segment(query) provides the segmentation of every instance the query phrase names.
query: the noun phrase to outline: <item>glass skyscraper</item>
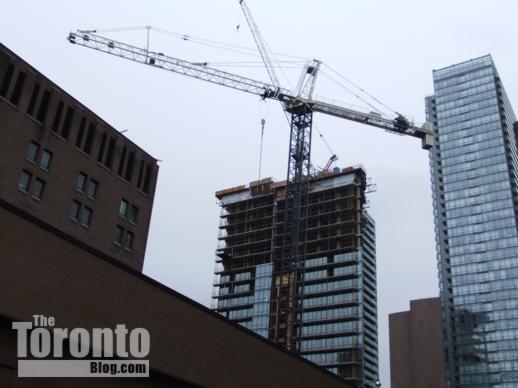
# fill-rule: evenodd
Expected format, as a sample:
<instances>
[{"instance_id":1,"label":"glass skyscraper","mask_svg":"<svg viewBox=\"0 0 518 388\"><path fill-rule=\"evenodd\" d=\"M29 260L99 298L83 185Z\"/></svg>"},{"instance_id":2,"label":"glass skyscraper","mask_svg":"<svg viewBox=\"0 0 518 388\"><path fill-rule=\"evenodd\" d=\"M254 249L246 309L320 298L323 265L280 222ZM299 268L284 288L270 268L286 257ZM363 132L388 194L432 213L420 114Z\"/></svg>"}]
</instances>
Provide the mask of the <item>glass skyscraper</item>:
<instances>
[{"instance_id":1,"label":"glass skyscraper","mask_svg":"<svg viewBox=\"0 0 518 388\"><path fill-rule=\"evenodd\" d=\"M514 115L491 56L488 55L434 71L434 95L426 98L427 119L434 124L435 145L431 153L432 181L439 274L444 326L447 376L450 387L518 387L518 234L517 225L518 203L518 164L516 140L513 130Z\"/></svg>"}]
</instances>

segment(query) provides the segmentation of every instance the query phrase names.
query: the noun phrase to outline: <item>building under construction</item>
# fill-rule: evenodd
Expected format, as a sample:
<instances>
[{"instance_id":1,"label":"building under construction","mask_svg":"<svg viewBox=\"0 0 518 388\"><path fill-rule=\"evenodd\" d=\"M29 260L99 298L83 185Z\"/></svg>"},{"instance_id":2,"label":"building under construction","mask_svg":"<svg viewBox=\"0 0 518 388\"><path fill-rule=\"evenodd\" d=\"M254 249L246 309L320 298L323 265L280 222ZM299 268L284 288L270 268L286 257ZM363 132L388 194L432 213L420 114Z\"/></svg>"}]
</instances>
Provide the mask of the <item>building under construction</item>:
<instances>
[{"instance_id":1,"label":"building under construction","mask_svg":"<svg viewBox=\"0 0 518 388\"><path fill-rule=\"evenodd\" d=\"M311 178L309 187L304 262L303 269L297 271L297 282L289 283L279 269L278 259L282 256L286 182L275 182L270 178L250 183L249 187L240 186L216 192L222 208L218 239L212 308L224 316L289 349L290 343L282 343L288 337L304 357L325 367L353 383L368 387L376 381L378 376L375 235L374 222L365 210L366 174L362 167L350 167L342 170L335 168L333 173L322 173ZM285 315L291 315L282 306L283 293L296 293L301 308L291 312L295 324L290 325ZM287 283L293 289L286 290Z\"/></svg>"}]
</instances>

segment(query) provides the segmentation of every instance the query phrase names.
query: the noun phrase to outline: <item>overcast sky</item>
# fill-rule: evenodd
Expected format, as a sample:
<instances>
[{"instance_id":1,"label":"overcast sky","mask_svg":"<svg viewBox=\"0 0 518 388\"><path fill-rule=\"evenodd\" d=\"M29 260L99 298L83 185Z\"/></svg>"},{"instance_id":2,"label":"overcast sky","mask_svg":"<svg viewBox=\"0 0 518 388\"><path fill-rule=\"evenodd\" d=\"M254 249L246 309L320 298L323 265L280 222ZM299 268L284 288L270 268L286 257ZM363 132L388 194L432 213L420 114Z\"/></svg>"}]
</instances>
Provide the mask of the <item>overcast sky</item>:
<instances>
[{"instance_id":1,"label":"overcast sky","mask_svg":"<svg viewBox=\"0 0 518 388\"><path fill-rule=\"evenodd\" d=\"M128 137L161 161L158 184L144 273L205 305L209 306L220 209L213 194L217 190L249 182L258 178L260 119L266 119L262 176L282 180L286 176L288 127L279 105L274 102L264 103L254 96L126 61L66 43L69 30L151 25L190 35L247 47L255 47L237 0L101 1L43 1L1 0L0 41L119 130L127 130ZM393 109L411 116L418 122L424 121L424 96L432 93L432 70L486 54L492 54L512 104L518 100L518 32L516 25L518 2L510 0L491 1L413 1L247 0L262 34L272 51L307 58L318 58ZM389 387L388 314L408 309L409 300L438 295L428 156L417 139L391 135L381 130L315 114L316 125L339 158L338 166L363 164L378 190L369 195L371 213L377 226L380 373L383 386ZM254 61L259 59L180 40L156 38L152 35L151 49L184 59L209 62ZM316 94L357 105L362 102L321 76ZM312 156L314 165L324 166L330 154L315 131ZM268 79L264 69L225 67L230 71L264 80ZM142 32L109 36L143 46L145 38ZM286 75L293 84L297 81L298 69L286 69ZM283 74L280 81L289 87Z\"/></svg>"}]
</instances>

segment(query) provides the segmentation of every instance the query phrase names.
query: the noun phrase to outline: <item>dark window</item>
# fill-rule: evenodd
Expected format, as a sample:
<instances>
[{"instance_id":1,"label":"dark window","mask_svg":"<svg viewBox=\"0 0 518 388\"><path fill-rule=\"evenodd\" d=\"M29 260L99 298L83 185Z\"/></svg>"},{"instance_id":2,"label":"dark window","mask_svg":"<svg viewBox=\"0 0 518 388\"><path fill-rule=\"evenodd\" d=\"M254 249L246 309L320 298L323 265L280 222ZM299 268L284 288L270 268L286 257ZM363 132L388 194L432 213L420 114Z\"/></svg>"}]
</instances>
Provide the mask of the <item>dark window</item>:
<instances>
[{"instance_id":1,"label":"dark window","mask_svg":"<svg viewBox=\"0 0 518 388\"><path fill-rule=\"evenodd\" d=\"M46 170L49 170L53 155L52 152L51 152L46 149L45 149L42 154L42 156L40 162L40 167Z\"/></svg>"},{"instance_id":2,"label":"dark window","mask_svg":"<svg viewBox=\"0 0 518 388\"><path fill-rule=\"evenodd\" d=\"M90 123L83 150L86 153L90 155L92 146L95 136L95 128L96 128L95 124L91 123Z\"/></svg>"},{"instance_id":3,"label":"dark window","mask_svg":"<svg viewBox=\"0 0 518 388\"><path fill-rule=\"evenodd\" d=\"M135 223L137 222L138 212L138 207L134 206L136 205L131 205L131 209L130 207L129 212L128 218L130 222Z\"/></svg>"},{"instance_id":4,"label":"dark window","mask_svg":"<svg viewBox=\"0 0 518 388\"><path fill-rule=\"evenodd\" d=\"M124 233L124 228L117 224L114 238L114 242L119 243L117 244L122 245Z\"/></svg>"},{"instance_id":5,"label":"dark window","mask_svg":"<svg viewBox=\"0 0 518 388\"><path fill-rule=\"evenodd\" d=\"M82 116L80 123L78 134L77 133L76 144L75 142L76 147L81 148L81 146L84 134L86 123L86 119L83 117Z\"/></svg>"},{"instance_id":6,"label":"dark window","mask_svg":"<svg viewBox=\"0 0 518 388\"><path fill-rule=\"evenodd\" d=\"M73 200L73 202L69 213L69 217L74 219L76 220L78 219L81 207L81 203L79 201Z\"/></svg>"},{"instance_id":7,"label":"dark window","mask_svg":"<svg viewBox=\"0 0 518 388\"><path fill-rule=\"evenodd\" d=\"M68 139L73 118L74 114L74 109L68 106L64 121L62 130L61 135L63 138Z\"/></svg>"},{"instance_id":8,"label":"dark window","mask_svg":"<svg viewBox=\"0 0 518 388\"><path fill-rule=\"evenodd\" d=\"M42 198L45 185L45 181L42 180L38 178L36 178L32 189L32 196L35 198L40 199Z\"/></svg>"},{"instance_id":9,"label":"dark window","mask_svg":"<svg viewBox=\"0 0 518 388\"><path fill-rule=\"evenodd\" d=\"M133 246L134 239L134 235L132 232L128 231L127 231L125 243L124 247L130 250L132 250Z\"/></svg>"},{"instance_id":10,"label":"dark window","mask_svg":"<svg viewBox=\"0 0 518 388\"><path fill-rule=\"evenodd\" d=\"M40 84L38 83L37 82L34 86L29 103L27 111L28 114L32 116L34 111L39 94L40 90Z\"/></svg>"},{"instance_id":11,"label":"dark window","mask_svg":"<svg viewBox=\"0 0 518 388\"><path fill-rule=\"evenodd\" d=\"M148 164L146 167L145 180L144 178L143 190L146 194L147 193L149 192L149 188L151 176L151 166Z\"/></svg>"},{"instance_id":12,"label":"dark window","mask_svg":"<svg viewBox=\"0 0 518 388\"><path fill-rule=\"evenodd\" d=\"M118 171L118 175L121 176L122 176L124 166L126 157L126 153L127 151L126 147L123 147L123 148L120 159Z\"/></svg>"},{"instance_id":13,"label":"dark window","mask_svg":"<svg viewBox=\"0 0 518 388\"><path fill-rule=\"evenodd\" d=\"M88 197L94 199L96 196L98 186L98 182L92 179L93 180L90 180L87 193Z\"/></svg>"},{"instance_id":14,"label":"dark window","mask_svg":"<svg viewBox=\"0 0 518 388\"><path fill-rule=\"evenodd\" d=\"M54 132L58 132L59 126L61 119L62 114L64 107L64 103L61 101L59 101L58 105L54 119L52 127L52 131Z\"/></svg>"},{"instance_id":15,"label":"dark window","mask_svg":"<svg viewBox=\"0 0 518 388\"><path fill-rule=\"evenodd\" d=\"M47 113L51 97L51 94L49 90L45 90L43 94L43 96L40 105L36 119L42 124L45 120Z\"/></svg>"},{"instance_id":16,"label":"dark window","mask_svg":"<svg viewBox=\"0 0 518 388\"><path fill-rule=\"evenodd\" d=\"M105 166L111 169L113 161L114 152L115 148L116 139L112 137L109 142L107 153L105 161Z\"/></svg>"},{"instance_id":17,"label":"dark window","mask_svg":"<svg viewBox=\"0 0 518 388\"><path fill-rule=\"evenodd\" d=\"M22 190L27 191L29 187L32 176L32 174L24 170L23 170L20 176L18 184L18 188Z\"/></svg>"},{"instance_id":18,"label":"dark window","mask_svg":"<svg viewBox=\"0 0 518 388\"><path fill-rule=\"evenodd\" d=\"M38 143L34 142L31 141L28 148L26 158L34 162L36 161L40 147Z\"/></svg>"},{"instance_id":19,"label":"dark window","mask_svg":"<svg viewBox=\"0 0 518 388\"><path fill-rule=\"evenodd\" d=\"M100 162L102 162L106 146L107 137L107 133L103 133L101 140L100 146L97 159Z\"/></svg>"},{"instance_id":20,"label":"dark window","mask_svg":"<svg viewBox=\"0 0 518 388\"><path fill-rule=\"evenodd\" d=\"M128 157L128 161L126 167L124 178L126 180L129 182L131 182L133 170L133 166L135 157L135 155L133 151L130 151Z\"/></svg>"},{"instance_id":21,"label":"dark window","mask_svg":"<svg viewBox=\"0 0 518 388\"><path fill-rule=\"evenodd\" d=\"M139 188L141 187L143 175L145 162L143 161L145 160L141 160L140 163L138 175L137 186Z\"/></svg>"},{"instance_id":22,"label":"dark window","mask_svg":"<svg viewBox=\"0 0 518 388\"><path fill-rule=\"evenodd\" d=\"M26 75L24 72L19 72L10 101L15 105L18 105L20 99L23 86L25 81Z\"/></svg>"},{"instance_id":23,"label":"dark window","mask_svg":"<svg viewBox=\"0 0 518 388\"><path fill-rule=\"evenodd\" d=\"M9 88L12 78L14 70L14 66L12 64L8 64L1 88L0 89L0 95L4 97L5 97Z\"/></svg>"},{"instance_id":24,"label":"dark window","mask_svg":"<svg viewBox=\"0 0 518 388\"><path fill-rule=\"evenodd\" d=\"M83 173L80 172L76 180L76 189L80 191L84 191L85 186L87 178L87 175Z\"/></svg>"},{"instance_id":25,"label":"dark window","mask_svg":"<svg viewBox=\"0 0 518 388\"><path fill-rule=\"evenodd\" d=\"M81 224L85 225L86 226L90 226L91 221L93 212L91 208L85 206L82 211L80 220Z\"/></svg>"},{"instance_id":26,"label":"dark window","mask_svg":"<svg viewBox=\"0 0 518 388\"><path fill-rule=\"evenodd\" d=\"M124 199L122 199L119 206L119 210L118 212L119 216L124 217L124 218L127 216L128 212L129 202Z\"/></svg>"}]
</instances>

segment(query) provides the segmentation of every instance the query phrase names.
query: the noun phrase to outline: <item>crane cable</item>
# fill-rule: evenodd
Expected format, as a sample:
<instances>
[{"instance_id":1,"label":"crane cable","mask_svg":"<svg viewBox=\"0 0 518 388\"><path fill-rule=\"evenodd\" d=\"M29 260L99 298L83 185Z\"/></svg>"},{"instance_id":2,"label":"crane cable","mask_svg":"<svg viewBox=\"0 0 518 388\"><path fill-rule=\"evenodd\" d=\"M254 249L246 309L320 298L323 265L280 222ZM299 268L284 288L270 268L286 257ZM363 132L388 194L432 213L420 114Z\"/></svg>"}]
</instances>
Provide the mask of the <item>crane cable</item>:
<instances>
[{"instance_id":1,"label":"crane cable","mask_svg":"<svg viewBox=\"0 0 518 388\"><path fill-rule=\"evenodd\" d=\"M337 80L325 72L324 71L320 71L320 75L321 74L330 80L334 82L343 88L348 92L352 94L355 97L367 105L376 112L383 113L380 109L369 102L365 99L359 96L359 94L353 91L346 86L341 82Z\"/></svg>"},{"instance_id":2,"label":"crane cable","mask_svg":"<svg viewBox=\"0 0 518 388\"><path fill-rule=\"evenodd\" d=\"M179 33L161 28L150 26L136 26L132 27L110 28L100 29L96 29L80 31L80 32L101 33L108 33L129 31L142 30L149 30L173 37L174 38L189 42L207 46L237 53L244 55L260 58L260 54L257 54L257 49L239 45L216 41ZM302 57L279 53L274 53L269 50L273 54L291 59L291 61L280 61L274 58L274 62L279 63L303 63L307 61L307 59ZM241 51L245 50L249 52Z\"/></svg>"},{"instance_id":3,"label":"crane cable","mask_svg":"<svg viewBox=\"0 0 518 388\"><path fill-rule=\"evenodd\" d=\"M319 136L327 148L331 155L336 155L333 151L332 149L326 140L323 134L322 133L314 123L314 128L316 129L319 134Z\"/></svg>"},{"instance_id":4,"label":"crane cable","mask_svg":"<svg viewBox=\"0 0 518 388\"><path fill-rule=\"evenodd\" d=\"M358 89L366 95L382 106L389 110L392 114L397 114L397 112L372 95L356 84L338 72L323 62L323 66L342 79Z\"/></svg>"},{"instance_id":5,"label":"crane cable","mask_svg":"<svg viewBox=\"0 0 518 388\"><path fill-rule=\"evenodd\" d=\"M261 132L260 145L259 164L258 179L260 182L261 178L261 173L262 161L263 141L264 136L265 122L266 122L264 118L262 118L261 121Z\"/></svg>"},{"instance_id":6,"label":"crane cable","mask_svg":"<svg viewBox=\"0 0 518 388\"><path fill-rule=\"evenodd\" d=\"M260 121L261 125L260 146L259 159L259 163L258 180L261 180L262 158L263 150L264 131L265 129L266 119L268 115L270 104L269 106L269 101L265 101L263 100L259 102L261 120ZM266 105L266 109L263 109L263 103L267 104Z\"/></svg>"}]
</instances>

